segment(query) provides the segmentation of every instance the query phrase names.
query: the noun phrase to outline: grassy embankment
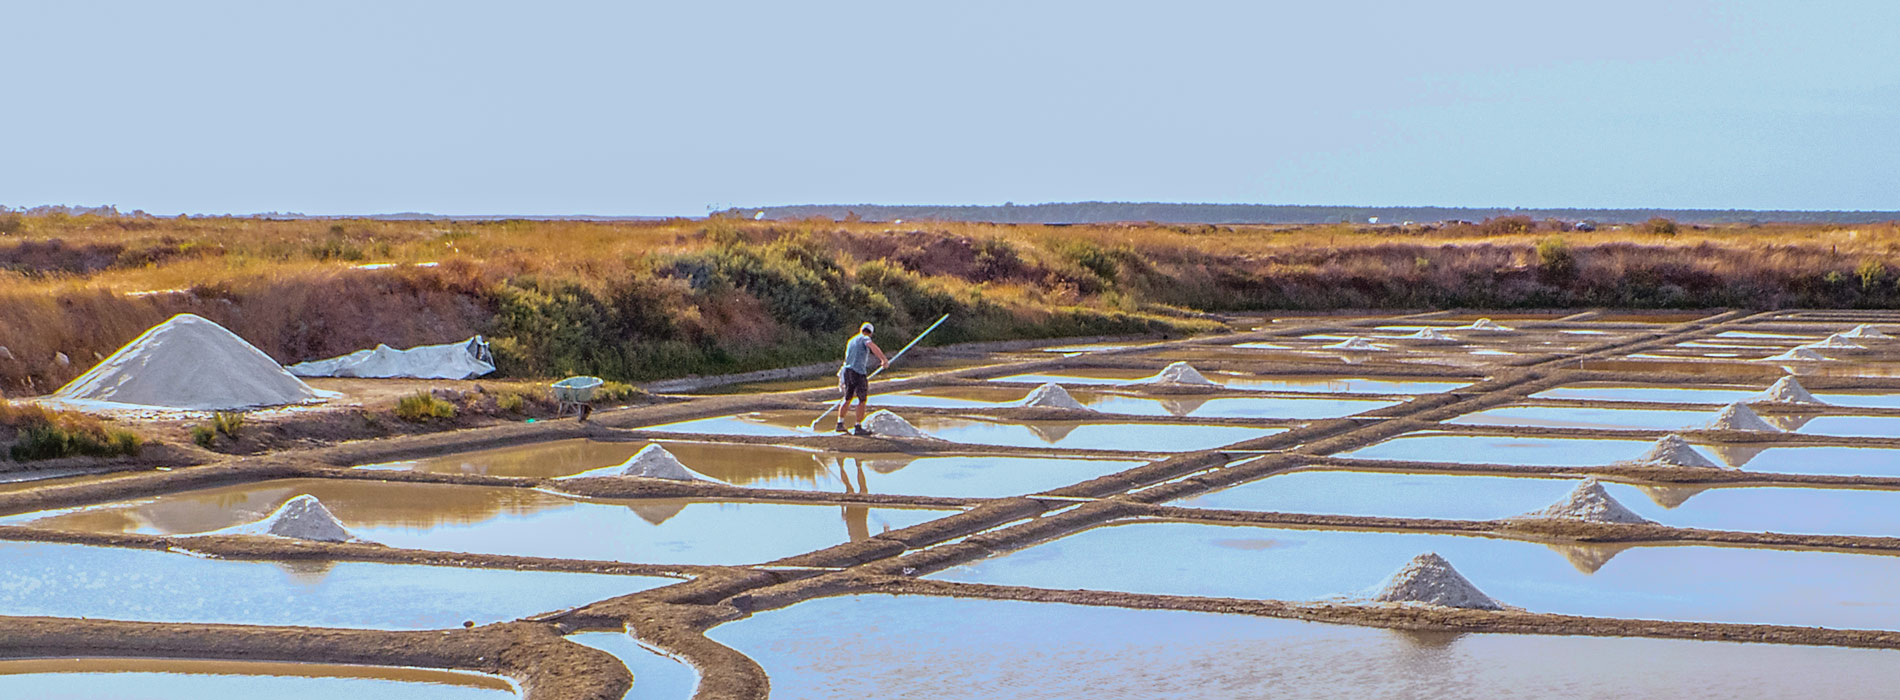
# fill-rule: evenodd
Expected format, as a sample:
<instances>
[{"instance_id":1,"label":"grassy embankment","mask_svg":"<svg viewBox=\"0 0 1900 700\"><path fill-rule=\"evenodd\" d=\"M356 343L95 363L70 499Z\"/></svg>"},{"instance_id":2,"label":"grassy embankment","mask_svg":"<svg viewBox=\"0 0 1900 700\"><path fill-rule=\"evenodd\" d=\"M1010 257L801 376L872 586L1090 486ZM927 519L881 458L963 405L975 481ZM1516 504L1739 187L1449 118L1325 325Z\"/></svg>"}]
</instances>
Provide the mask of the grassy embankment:
<instances>
[{"instance_id":1,"label":"grassy embankment","mask_svg":"<svg viewBox=\"0 0 1900 700\"><path fill-rule=\"evenodd\" d=\"M1414 228L1100 225L1066 227L920 223L688 221L609 223L566 222L292 221L0 215L0 359L0 389L16 395L49 392L146 328L177 312L194 312L225 325L285 363L337 355L383 342L397 347L488 335L506 376L544 377L586 373L626 381L784 366L832 358L847 331L863 319L877 321L894 343L945 312L953 315L934 342L1131 333L1193 333L1217 327L1197 312L1274 310L1594 307L1659 308L1892 307L1899 305L1900 231L1894 226L1633 227L1584 234L1511 218L1440 230Z\"/></svg>"}]
</instances>

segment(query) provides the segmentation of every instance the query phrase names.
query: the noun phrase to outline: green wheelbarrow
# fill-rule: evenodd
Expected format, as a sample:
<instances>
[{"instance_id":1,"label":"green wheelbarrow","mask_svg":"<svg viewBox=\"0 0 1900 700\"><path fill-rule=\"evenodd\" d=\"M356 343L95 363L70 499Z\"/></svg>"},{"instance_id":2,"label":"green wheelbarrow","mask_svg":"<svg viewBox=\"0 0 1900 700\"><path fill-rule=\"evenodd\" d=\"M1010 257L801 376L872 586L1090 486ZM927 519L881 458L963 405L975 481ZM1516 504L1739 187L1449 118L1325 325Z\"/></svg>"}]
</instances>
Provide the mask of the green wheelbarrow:
<instances>
[{"instance_id":1,"label":"green wheelbarrow","mask_svg":"<svg viewBox=\"0 0 1900 700\"><path fill-rule=\"evenodd\" d=\"M578 415L579 421L585 421L591 412L591 402L596 392L605 382L601 378L589 376L577 376L561 380L550 385L558 406L557 417L565 415L571 410Z\"/></svg>"}]
</instances>

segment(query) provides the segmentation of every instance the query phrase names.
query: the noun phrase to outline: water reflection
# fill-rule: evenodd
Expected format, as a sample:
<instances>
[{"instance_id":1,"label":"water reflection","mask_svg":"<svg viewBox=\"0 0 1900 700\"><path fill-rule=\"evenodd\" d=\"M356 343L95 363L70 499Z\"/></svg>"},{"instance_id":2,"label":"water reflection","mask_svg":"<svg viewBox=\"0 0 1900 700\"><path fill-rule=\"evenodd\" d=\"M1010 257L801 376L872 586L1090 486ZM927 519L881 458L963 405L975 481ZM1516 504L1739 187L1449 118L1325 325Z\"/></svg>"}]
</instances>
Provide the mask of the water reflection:
<instances>
[{"instance_id":1,"label":"water reflection","mask_svg":"<svg viewBox=\"0 0 1900 700\"><path fill-rule=\"evenodd\" d=\"M429 669L278 662L119 658L49 658L0 660L0 696L19 698L136 698L143 700L195 700L209 697L286 699L352 697L360 698L399 697L423 700L449 700L515 697L513 684L501 678L470 673Z\"/></svg>"}]
</instances>

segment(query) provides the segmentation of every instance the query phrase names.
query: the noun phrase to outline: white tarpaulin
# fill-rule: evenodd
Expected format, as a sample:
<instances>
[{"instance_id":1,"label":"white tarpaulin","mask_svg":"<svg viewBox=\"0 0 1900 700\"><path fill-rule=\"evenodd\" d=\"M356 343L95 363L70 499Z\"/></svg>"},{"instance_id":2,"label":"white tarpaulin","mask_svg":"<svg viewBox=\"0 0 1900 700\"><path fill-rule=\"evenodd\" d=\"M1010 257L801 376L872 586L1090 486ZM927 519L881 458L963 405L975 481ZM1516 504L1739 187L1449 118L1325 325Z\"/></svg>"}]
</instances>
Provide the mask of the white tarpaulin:
<instances>
[{"instance_id":1,"label":"white tarpaulin","mask_svg":"<svg viewBox=\"0 0 1900 700\"><path fill-rule=\"evenodd\" d=\"M487 343L478 335L464 342L396 349L382 344L371 350L363 350L339 357L296 364L286 368L293 374L305 377L411 378L432 379L468 379L485 375L495 370Z\"/></svg>"}]
</instances>

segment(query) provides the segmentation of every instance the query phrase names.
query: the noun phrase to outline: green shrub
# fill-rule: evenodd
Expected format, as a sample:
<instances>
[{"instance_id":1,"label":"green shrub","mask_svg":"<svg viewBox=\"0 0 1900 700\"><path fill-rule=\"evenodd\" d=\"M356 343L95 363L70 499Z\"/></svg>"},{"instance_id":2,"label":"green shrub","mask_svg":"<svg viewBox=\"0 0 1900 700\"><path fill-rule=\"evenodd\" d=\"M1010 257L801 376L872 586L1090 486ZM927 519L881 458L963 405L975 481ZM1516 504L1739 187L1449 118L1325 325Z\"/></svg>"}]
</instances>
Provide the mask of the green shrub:
<instances>
[{"instance_id":1,"label":"green shrub","mask_svg":"<svg viewBox=\"0 0 1900 700\"><path fill-rule=\"evenodd\" d=\"M0 423L14 427L17 433L16 441L8 452L15 462L75 456L109 457L138 454L143 442L136 434L120 429L109 429L91 417L70 412L50 411L36 406L15 408L0 399Z\"/></svg>"},{"instance_id":2,"label":"green shrub","mask_svg":"<svg viewBox=\"0 0 1900 700\"><path fill-rule=\"evenodd\" d=\"M221 411L214 413L212 426L217 432L237 440L238 434L245 422L245 416L242 412L228 411Z\"/></svg>"},{"instance_id":3,"label":"green shrub","mask_svg":"<svg viewBox=\"0 0 1900 700\"><path fill-rule=\"evenodd\" d=\"M1870 258L1861 262L1856 269L1856 274L1861 282L1862 289L1872 292L1888 272L1883 262L1877 259Z\"/></svg>"},{"instance_id":4,"label":"green shrub","mask_svg":"<svg viewBox=\"0 0 1900 700\"><path fill-rule=\"evenodd\" d=\"M205 425L199 425L191 427L191 435L194 442L200 446L209 449L213 447L217 434L217 430L211 426Z\"/></svg>"},{"instance_id":5,"label":"green shrub","mask_svg":"<svg viewBox=\"0 0 1900 700\"><path fill-rule=\"evenodd\" d=\"M396 417L409 422L422 423L437 419L448 419L456 416L457 410L454 404L438 398L426 391L420 391L414 394L400 398L396 410Z\"/></svg>"},{"instance_id":6,"label":"green shrub","mask_svg":"<svg viewBox=\"0 0 1900 700\"><path fill-rule=\"evenodd\" d=\"M496 404L498 409L518 414L524 412L526 399L522 393L509 391L498 393L496 397Z\"/></svg>"},{"instance_id":7,"label":"green shrub","mask_svg":"<svg viewBox=\"0 0 1900 700\"><path fill-rule=\"evenodd\" d=\"M1672 236L1678 233L1678 224L1673 220L1663 217L1654 217L1645 222L1643 225L1644 230L1654 234Z\"/></svg>"},{"instance_id":8,"label":"green shrub","mask_svg":"<svg viewBox=\"0 0 1900 700\"><path fill-rule=\"evenodd\" d=\"M1562 276L1574 273L1576 268L1574 256L1566 241L1562 237L1552 236L1541 240L1536 244L1535 251L1538 269L1549 275Z\"/></svg>"},{"instance_id":9,"label":"green shrub","mask_svg":"<svg viewBox=\"0 0 1900 700\"><path fill-rule=\"evenodd\" d=\"M646 394L646 392L629 384L615 381L605 381L596 391L595 395L597 399L609 402L623 402Z\"/></svg>"}]
</instances>

